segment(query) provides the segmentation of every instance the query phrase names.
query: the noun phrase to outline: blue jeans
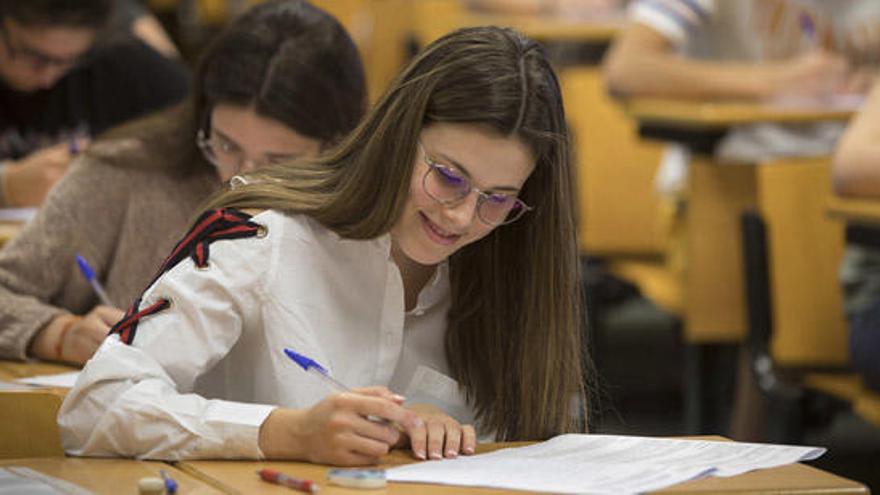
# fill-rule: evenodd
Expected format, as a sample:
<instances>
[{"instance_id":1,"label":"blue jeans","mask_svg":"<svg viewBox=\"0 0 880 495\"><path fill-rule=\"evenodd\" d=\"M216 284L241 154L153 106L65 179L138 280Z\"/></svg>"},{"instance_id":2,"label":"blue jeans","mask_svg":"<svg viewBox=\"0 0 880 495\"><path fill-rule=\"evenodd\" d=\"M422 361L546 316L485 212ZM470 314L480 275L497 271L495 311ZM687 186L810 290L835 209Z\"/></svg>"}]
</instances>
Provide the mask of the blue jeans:
<instances>
[{"instance_id":1,"label":"blue jeans","mask_svg":"<svg viewBox=\"0 0 880 495\"><path fill-rule=\"evenodd\" d=\"M850 349L852 365L855 370L862 375L867 386L875 390L880 390L880 300L876 300L874 303L853 314L850 320Z\"/></svg>"}]
</instances>

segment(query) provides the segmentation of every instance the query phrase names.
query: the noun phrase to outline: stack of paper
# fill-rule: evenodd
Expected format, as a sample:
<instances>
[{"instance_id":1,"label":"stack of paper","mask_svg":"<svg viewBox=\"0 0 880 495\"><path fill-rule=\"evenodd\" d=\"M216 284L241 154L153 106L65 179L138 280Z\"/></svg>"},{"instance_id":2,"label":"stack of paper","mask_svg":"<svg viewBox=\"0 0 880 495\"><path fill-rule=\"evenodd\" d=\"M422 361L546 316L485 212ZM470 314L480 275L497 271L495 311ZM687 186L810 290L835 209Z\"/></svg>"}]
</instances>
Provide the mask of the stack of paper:
<instances>
[{"instance_id":1,"label":"stack of paper","mask_svg":"<svg viewBox=\"0 0 880 495\"><path fill-rule=\"evenodd\" d=\"M579 493L637 493L655 490L703 476L731 476L753 470L773 467L817 458L825 452L824 448L625 436L571 434L559 436L545 442L525 447L505 449L485 454L448 460L417 463L392 468L387 471L388 481L445 484L572 494Z\"/></svg>"}]
</instances>

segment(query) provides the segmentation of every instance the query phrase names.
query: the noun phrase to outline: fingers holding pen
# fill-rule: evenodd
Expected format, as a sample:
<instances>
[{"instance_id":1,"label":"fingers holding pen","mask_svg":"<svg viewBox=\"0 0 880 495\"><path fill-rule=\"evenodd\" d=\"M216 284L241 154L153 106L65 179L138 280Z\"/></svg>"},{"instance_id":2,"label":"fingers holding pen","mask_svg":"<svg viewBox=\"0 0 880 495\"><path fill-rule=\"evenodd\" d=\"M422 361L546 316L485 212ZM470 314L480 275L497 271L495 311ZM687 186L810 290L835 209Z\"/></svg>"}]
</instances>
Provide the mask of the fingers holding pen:
<instances>
[{"instance_id":1,"label":"fingers holding pen","mask_svg":"<svg viewBox=\"0 0 880 495\"><path fill-rule=\"evenodd\" d=\"M393 400L384 397L393 395L388 391L375 388L365 392L348 392L331 395L308 409L277 409L270 414L261 426L259 444L262 451L268 458L307 460L313 462L340 465L359 465L374 464L398 442L402 432L395 425L411 428L421 423L421 419L414 413L405 409ZM378 417L381 421L369 419Z\"/></svg>"}]
</instances>

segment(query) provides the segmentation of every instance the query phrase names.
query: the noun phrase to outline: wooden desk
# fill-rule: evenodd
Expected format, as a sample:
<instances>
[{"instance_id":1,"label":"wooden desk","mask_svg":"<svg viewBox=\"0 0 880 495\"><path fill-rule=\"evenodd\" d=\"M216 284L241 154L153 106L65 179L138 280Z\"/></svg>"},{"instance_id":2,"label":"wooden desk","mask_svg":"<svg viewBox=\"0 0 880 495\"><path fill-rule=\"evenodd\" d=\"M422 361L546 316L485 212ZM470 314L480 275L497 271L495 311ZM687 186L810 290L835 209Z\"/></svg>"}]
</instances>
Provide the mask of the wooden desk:
<instances>
[{"instance_id":1,"label":"wooden desk","mask_svg":"<svg viewBox=\"0 0 880 495\"><path fill-rule=\"evenodd\" d=\"M586 44L602 44L607 45L626 23L623 17L607 18L586 18L572 19L556 15L521 15L481 13L468 9L462 0L421 0L412 3L413 13L413 37L422 46L455 29L472 26L493 25L513 28L538 41L571 42Z\"/></svg>"},{"instance_id":2,"label":"wooden desk","mask_svg":"<svg viewBox=\"0 0 880 495\"><path fill-rule=\"evenodd\" d=\"M683 483L658 492L664 494L687 493L769 493L802 494L865 494L869 491L861 484L806 465L797 464L753 472L730 478L711 478ZM326 482L328 467L296 462L189 461L177 464L178 468L209 484L225 489L229 492L279 494L291 494L289 489L261 481L255 473L259 469L265 467L276 469L287 474L319 482L321 494L334 495L351 495L353 490L334 486ZM439 495L443 494L482 495L512 493L506 490L400 483L389 483L387 489L375 493ZM407 452L395 451L385 458L380 467L384 468L414 462ZM492 451L512 444L490 444L478 446L478 453Z\"/></svg>"},{"instance_id":3,"label":"wooden desk","mask_svg":"<svg viewBox=\"0 0 880 495\"><path fill-rule=\"evenodd\" d=\"M13 380L19 378L65 373L77 370L79 368L63 364L39 361L14 361L0 360L0 380Z\"/></svg>"},{"instance_id":4,"label":"wooden desk","mask_svg":"<svg viewBox=\"0 0 880 495\"><path fill-rule=\"evenodd\" d=\"M841 296L835 282L843 247L843 229L827 218L825 202L830 192L830 162L828 158L769 158L756 163L737 165L716 163L713 154L715 144L731 126L764 123L788 124L846 120L855 109L842 106L800 106L738 102L712 102L641 99L627 102L626 110L640 122L640 132L644 137L683 143L694 151L687 192L687 208L684 221L686 270L684 284L684 337L689 346L686 390L689 433L703 433L719 426L703 418L704 398L727 387L726 383L711 383L712 379L731 372L713 366L721 355L730 355L745 339L748 327L745 271L741 214L746 211L756 211L767 225L770 293L773 305L771 355L787 366L839 366L847 361ZM825 340L818 346L797 335L804 330ZM721 403L717 414L727 406Z\"/></svg>"},{"instance_id":5,"label":"wooden desk","mask_svg":"<svg viewBox=\"0 0 880 495\"><path fill-rule=\"evenodd\" d=\"M56 416L69 389L63 388L28 388L23 384L21 390L8 390L0 391L0 459L27 457L63 456ZM62 373L77 370L72 367L55 363L0 361L0 381L12 381L19 378Z\"/></svg>"},{"instance_id":6,"label":"wooden desk","mask_svg":"<svg viewBox=\"0 0 880 495\"><path fill-rule=\"evenodd\" d=\"M870 225L880 225L880 199L870 198L851 198L838 196L834 195L828 200L828 213L833 218L855 223Z\"/></svg>"},{"instance_id":7,"label":"wooden desk","mask_svg":"<svg viewBox=\"0 0 880 495\"><path fill-rule=\"evenodd\" d=\"M76 458L53 457L49 458L19 459L0 461L0 467L23 466L47 475L73 483L97 494L129 494L136 495L138 491L137 484L139 479L146 477L158 477L160 468L166 470L177 482L179 486L178 493L190 495L215 495L223 492L165 463L118 459Z\"/></svg>"},{"instance_id":8,"label":"wooden desk","mask_svg":"<svg viewBox=\"0 0 880 495\"><path fill-rule=\"evenodd\" d=\"M17 235L21 228L21 224L17 223L5 222L0 222L0 246L1 246L8 242Z\"/></svg>"},{"instance_id":9,"label":"wooden desk","mask_svg":"<svg viewBox=\"0 0 880 495\"><path fill-rule=\"evenodd\" d=\"M726 128L736 125L760 123L811 123L819 121L844 121L849 119L857 109L849 104L845 105L826 106L815 104L805 106L782 103L778 104L736 101L726 102L712 102L662 99L656 98L638 98L626 103L627 112L642 122L656 123L671 127L696 129L715 128Z\"/></svg>"},{"instance_id":10,"label":"wooden desk","mask_svg":"<svg viewBox=\"0 0 880 495\"><path fill-rule=\"evenodd\" d=\"M686 278L685 331L688 341L699 343L733 343L742 341L746 331L746 316L740 224L739 216L743 210L760 208L763 195L761 171L763 167L799 167L803 162L814 169L827 167L814 159L789 158L742 166L716 164L711 156L697 155L691 167L686 224L689 233L686 247L688 267ZM643 125L665 128L685 138L689 134L728 128L735 125L761 123L802 123L845 120L853 113L851 108L796 108L791 106L736 102L714 103L645 99L627 102L626 109ZM822 197L812 197L817 202L823 202Z\"/></svg>"}]
</instances>

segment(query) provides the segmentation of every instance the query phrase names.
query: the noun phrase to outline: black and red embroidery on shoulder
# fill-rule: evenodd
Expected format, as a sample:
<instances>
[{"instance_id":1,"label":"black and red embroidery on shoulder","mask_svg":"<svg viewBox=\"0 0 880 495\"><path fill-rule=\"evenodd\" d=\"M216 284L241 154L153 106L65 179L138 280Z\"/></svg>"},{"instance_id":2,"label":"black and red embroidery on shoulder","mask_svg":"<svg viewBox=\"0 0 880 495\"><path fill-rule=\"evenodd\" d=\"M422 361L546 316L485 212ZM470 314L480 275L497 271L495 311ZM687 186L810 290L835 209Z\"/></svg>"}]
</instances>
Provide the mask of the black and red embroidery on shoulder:
<instances>
[{"instance_id":1,"label":"black and red embroidery on shoulder","mask_svg":"<svg viewBox=\"0 0 880 495\"><path fill-rule=\"evenodd\" d=\"M165 260L147 287L152 286L161 276L187 257L191 258L197 267L204 268L208 263L210 244L217 240L246 238L258 235L265 227L251 221L251 216L236 209L215 209L204 212L182 240L178 242L171 254ZM130 345L134 338L139 321L144 317L157 313L172 306L168 299L160 299L144 308L140 309L141 295L128 310L123 318L111 328L110 334L119 334L121 341Z\"/></svg>"}]
</instances>

